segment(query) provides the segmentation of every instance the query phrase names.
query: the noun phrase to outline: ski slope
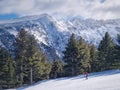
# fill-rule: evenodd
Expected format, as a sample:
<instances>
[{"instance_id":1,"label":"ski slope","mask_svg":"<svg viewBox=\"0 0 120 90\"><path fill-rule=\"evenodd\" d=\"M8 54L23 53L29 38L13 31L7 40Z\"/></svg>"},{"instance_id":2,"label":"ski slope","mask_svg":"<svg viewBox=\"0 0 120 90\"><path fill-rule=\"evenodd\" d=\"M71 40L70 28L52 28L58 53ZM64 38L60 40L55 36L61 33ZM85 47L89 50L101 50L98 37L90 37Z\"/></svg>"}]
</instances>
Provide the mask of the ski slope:
<instances>
[{"instance_id":1,"label":"ski slope","mask_svg":"<svg viewBox=\"0 0 120 90\"><path fill-rule=\"evenodd\" d=\"M50 80L47 80L41 81L35 84L28 87L22 87L16 90L120 90L120 70L109 70L111 71L106 71L102 72L94 73L89 74L89 76L87 80L85 79L83 75L81 75L76 77L66 78L62 78Z\"/></svg>"}]
</instances>

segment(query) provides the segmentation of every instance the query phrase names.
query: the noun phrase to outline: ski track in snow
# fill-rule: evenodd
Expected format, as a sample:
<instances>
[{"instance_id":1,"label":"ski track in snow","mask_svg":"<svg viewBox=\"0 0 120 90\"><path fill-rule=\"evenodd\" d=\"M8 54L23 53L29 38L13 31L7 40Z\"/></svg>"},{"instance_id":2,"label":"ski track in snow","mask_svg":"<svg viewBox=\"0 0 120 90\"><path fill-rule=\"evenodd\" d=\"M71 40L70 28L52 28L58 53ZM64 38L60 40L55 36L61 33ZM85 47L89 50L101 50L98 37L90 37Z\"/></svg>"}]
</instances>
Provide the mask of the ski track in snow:
<instances>
[{"instance_id":1,"label":"ski track in snow","mask_svg":"<svg viewBox=\"0 0 120 90\"><path fill-rule=\"evenodd\" d=\"M26 87L22 87L16 90L120 90L120 70L109 70L111 71L106 71L102 72L94 73L89 74L89 76L87 80L85 79L84 75L82 75L74 77L58 78L60 79L47 80L41 81L31 86Z\"/></svg>"}]
</instances>

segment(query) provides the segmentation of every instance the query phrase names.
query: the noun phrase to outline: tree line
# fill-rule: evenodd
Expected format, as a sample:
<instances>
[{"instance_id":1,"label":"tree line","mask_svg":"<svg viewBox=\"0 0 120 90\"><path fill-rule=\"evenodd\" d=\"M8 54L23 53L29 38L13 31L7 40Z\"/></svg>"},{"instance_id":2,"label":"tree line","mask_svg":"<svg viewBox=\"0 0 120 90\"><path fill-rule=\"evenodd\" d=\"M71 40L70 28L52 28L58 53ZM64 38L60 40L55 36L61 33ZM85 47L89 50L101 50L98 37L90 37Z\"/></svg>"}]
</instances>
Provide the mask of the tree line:
<instances>
[{"instance_id":1,"label":"tree line","mask_svg":"<svg viewBox=\"0 0 120 90\"><path fill-rule=\"evenodd\" d=\"M0 88L5 89L9 88L13 88L22 86L26 84L31 84L40 80L47 79L49 78L49 74L51 71L51 64L49 60L47 60L46 56L42 51L40 48L40 47L35 39L35 37L34 36L29 34L26 30L22 29L15 38L14 47L14 54L12 57L9 52L4 47L0 47Z\"/></svg>"},{"instance_id":2,"label":"tree line","mask_svg":"<svg viewBox=\"0 0 120 90\"><path fill-rule=\"evenodd\" d=\"M115 44L113 40L109 34L110 33L106 32L105 35L100 42L98 46L98 48L96 48L93 44L89 44L85 42L85 41L81 36L78 40L73 33L68 41L68 43L66 49L63 53L64 54L63 59L63 60L65 63L64 67L65 71L65 76L75 76L81 74L83 74L85 72L96 72L100 71L116 69L120 69L120 34L117 35L117 43L119 44Z\"/></svg>"},{"instance_id":3,"label":"tree line","mask_svg":"<svg viewBox=\"0 0 120 90\"><path fill-rule=\"evenodd\" d=\"M65 49L65 51L63 51L63 59L61 60L56 59L51 62L46 56L41 49L37 42L37 41L33 35L29 34L26 30L22 29L15 38L14 47L14 55L11 56L11 55L8 50L5 49L5 47L0 46L0 88L2 89L15 88L26 85L32 84L38 81L46 79L62 77L69 76L75 76L81 74L83 74L85 71L90 72L94 72L106 70L116 69L120 69L120 37L119 33L117 38L118 44L115 44L112 39L108 32L106 32L105 36L104 36L99 45L97 49L93 44L89 44L85 42L85 40L81 37L77 40L74 34L72 34L68 41L68 43Z\"/></svg>"}]
</instances>

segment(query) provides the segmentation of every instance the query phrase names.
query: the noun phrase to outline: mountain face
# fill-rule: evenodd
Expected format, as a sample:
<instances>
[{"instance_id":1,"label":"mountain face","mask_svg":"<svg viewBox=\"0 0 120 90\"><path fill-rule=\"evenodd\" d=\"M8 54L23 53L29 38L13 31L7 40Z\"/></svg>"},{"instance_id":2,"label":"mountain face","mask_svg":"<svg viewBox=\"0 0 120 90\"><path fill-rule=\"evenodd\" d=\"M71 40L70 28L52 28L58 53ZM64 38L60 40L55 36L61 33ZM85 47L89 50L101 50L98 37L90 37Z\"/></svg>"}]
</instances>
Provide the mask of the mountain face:
<instances>
[{"instance_id":1,"label":"mountain face","mask_svg":"<svg viewBox=\"0 0 120 90\"><path fill-rule=\"evenodd\" d=\"M70 21L62 20L58 20L46 14L42 14L44 15L34 16L24 17L7 21L1 22L0 23L0 45L4 46L5 47L10 51L11 51L13 47L12 46L15 37L21 28L25 28L29 33L33 34L38 41L39 44L43 50L49 57L51 60L55 58L61 58L62 56L62 51L64 51L69 38L72 33L74 33L77 37L82 36L86 41L86 42L95 44L97 47L103 36L104 36L105 32L109 32L112 37L113 37L114 41L116 41L117 34L120 33L120 19L110 20L105 20L107 21L101 20L96 20L90 19L82 20L78 18L74 18Z\"/></svg>"}]
</instances>

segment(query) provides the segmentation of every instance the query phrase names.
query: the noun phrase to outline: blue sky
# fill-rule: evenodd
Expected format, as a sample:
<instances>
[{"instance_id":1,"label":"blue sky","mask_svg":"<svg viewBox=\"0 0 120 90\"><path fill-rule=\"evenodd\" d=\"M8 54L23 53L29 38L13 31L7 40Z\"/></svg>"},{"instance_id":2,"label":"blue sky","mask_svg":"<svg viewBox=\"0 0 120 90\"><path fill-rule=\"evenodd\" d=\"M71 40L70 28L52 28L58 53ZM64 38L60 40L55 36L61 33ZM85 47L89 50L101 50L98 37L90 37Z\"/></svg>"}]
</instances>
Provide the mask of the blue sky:
<instances>
[{"instance_id":1,"label":"blue sky","mask_svg":"<svg viewBox=\"0 0 120 90\"><path fill-rule=\"evenodd\" d=\"M0 20L4 20L17 18L19 17L19 15L12 13L8 13L10 14L1 14L0 16Z\"/></svg>"},{"instance_id":2,"label":"blue sky","mask_svg":"<svg viewBox=\"0 0 120 90\"><path fill-rule=\"evenodd\" d=\"M76 17L74 16L85 18L102 19L111 19L120 18L120 1L118 0L9 0L9 3L8 0L0 0L0 20L5 20L14 18L23 17L21 16L37 15L45 13L52 15L56 17L69 17L71 16Z\"/></svg>"}]
</instances>

